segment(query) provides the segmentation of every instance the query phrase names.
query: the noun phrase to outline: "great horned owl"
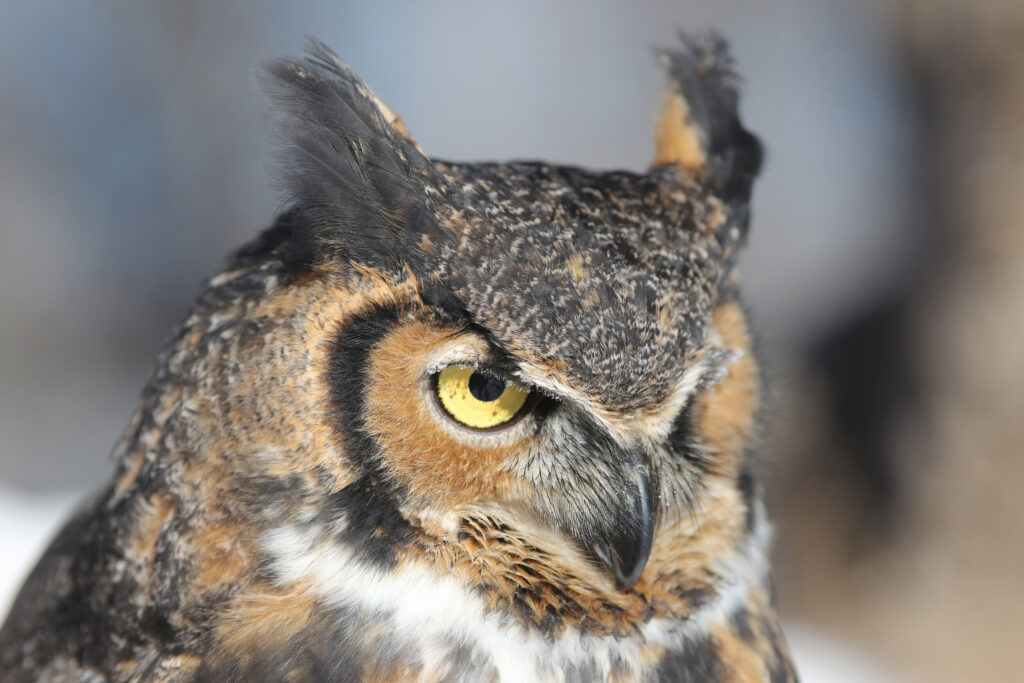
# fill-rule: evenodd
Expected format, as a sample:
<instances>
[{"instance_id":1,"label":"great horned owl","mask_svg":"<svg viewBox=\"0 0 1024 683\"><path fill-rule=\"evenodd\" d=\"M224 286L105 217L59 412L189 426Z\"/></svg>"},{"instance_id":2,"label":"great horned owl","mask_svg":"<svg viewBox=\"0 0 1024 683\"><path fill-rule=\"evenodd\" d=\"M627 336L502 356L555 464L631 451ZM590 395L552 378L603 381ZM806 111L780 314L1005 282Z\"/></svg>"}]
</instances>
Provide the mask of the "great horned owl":
<instances>
[{"instance_id":1,"label":"great horned owl","mask_svg":"<svg viewBox=\"0 0 1024 683\"><path fill-rule=\"evenodd\" d=\"M115 451L118 471L108 489L64 528L26 583L0 635L0 673L5 681L56 680L481 680L794 680L794 675L771 603L766 554L768 526L759 496L754 453L760 382L741 306L734 264L747 230L751 186L761 162L761 146L738 120L735 78L723 41L709 37L660 54L671 83L657 124L655 161L648 173L600 172L543 163L453 163L427 159L399 118L333 52L314 42L306 58L272 64L267 87L285 143L281 176L291 206L208 283L161 355L140 407Z\"/></svg>"}]
</instances>

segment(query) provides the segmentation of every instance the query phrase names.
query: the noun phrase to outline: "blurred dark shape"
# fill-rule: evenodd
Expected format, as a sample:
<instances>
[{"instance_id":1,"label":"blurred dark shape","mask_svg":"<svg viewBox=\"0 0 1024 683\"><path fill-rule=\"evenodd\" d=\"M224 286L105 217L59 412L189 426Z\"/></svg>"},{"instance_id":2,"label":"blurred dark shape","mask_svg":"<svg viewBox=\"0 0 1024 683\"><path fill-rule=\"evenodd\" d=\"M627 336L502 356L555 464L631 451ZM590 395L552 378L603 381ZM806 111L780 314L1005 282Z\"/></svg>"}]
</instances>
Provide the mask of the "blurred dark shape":
<instances>
[{"instance_id":1,"label":"blurred dark shape","mask_svg":"<svg viewBox=\"0 0 1024 683\"><path fill-rule=\"evenodd\" d=\"M854 516L862 526L857 543L862 552L872 552L882 543L891 541L902 519L907 492L899 461L905 456L895 436L898 426L925 410L924 389L917 364L912 329L912 303L907 292L900 292L902 297L883 302L825 336L808 355L812 372L820 373L832 430L830 448L817 456L844 459L847 484L855 489L856 510ZM928 466L925 458L917 458L915 465Z\"/></svg>"},{"instance_id":2,"label":"blurred dark shape","mask_svg":"<svg viewBox=\"0 0 1024 683\"><path fill-rule=\"evenodd\" d=\"M785 461L774 494L780 522L780 593L796 614L861 643L916 680L1024 680L1019 644L1024 635L1024 541L1021 445L1024 441L1024 356L1019 352L1024 333L1024 125L1024 3L996 0L968 5L944 0L900 0L888 14L907 99L916 121L914 220L902 228L923 235L916 258L908 261L905 293L825 334L813 353L795 362L790 429L775 434L776 450ZM836 450L846 450L851 456L837 459Z\"/></svg>"}]
</instances>

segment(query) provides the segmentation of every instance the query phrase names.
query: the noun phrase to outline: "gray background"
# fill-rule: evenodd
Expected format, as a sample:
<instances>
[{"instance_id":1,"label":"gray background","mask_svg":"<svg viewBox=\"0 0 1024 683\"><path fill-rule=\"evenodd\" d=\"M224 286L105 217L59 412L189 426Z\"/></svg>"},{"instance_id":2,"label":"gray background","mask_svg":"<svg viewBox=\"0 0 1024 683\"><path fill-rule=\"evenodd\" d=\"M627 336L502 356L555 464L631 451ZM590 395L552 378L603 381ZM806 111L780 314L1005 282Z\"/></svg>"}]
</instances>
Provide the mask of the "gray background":
<instances>
[{"instance_id":1,"label":"gray background","mask_svg":"<svg viewBox=\"0 0 1024 683\"><path fill-rule=\"evenodd\" d=\"M905 226L914 133L881 6L844 1L722 2L306 2L138 2L43 0L30 3L0 2L0 485L27 492L92 489L109 475L108 451L128 419L161 341L222 257L267 225L279 203L267 172L270 153L262 100L253 78L259 65L278 55L299 53L308 33L331 45L399 113L428 154L454 159L541 158L598 167L644 168L651 156L651 125L661 81L650 47L675 43L675 30L717 27L730 39L745 83L742 112L767 145L768 163L756 191L752 243L744 265L748 295L769 354L781 358L843 317L869 305L906 277L916 238Z\"/></svg>"}]
</instances>

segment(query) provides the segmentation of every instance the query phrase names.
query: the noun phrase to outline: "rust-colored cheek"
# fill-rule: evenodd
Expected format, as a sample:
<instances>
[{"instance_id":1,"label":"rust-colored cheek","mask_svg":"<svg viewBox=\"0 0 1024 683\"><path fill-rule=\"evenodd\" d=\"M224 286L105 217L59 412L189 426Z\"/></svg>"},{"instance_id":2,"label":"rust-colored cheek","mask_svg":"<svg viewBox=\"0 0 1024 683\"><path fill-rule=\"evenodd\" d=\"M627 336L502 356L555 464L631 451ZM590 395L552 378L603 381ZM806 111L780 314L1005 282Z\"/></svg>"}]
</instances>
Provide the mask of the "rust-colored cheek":
<instances>
[{"instance_id":1,"label":"rust-colored cheek","mask_svg":"<svg viewBox=\"0 0 1024 683\"><path fill-rule=\"evenodd\" d=\"M382 465L409 493L410 499L420 505L448 509L458 505L501 496L510 484L508 475L500 471L500 466L514 451L517 445L495 440L495 445L487 446L487 437L481 437L479 445L458 438L442 425L427 402L429 398L424 391L424 373L438 347L451 339L456 330L421 321L411 321L398 327L372 350L367 374L365 424L385 454Z\"/></svg>"},{"instance_id":2,"label":"rust-colored cheek","mask_svg":"<svg viewBox=\"0 0 1024 683\"><path fill-rule=\"evenodd\" d=\"M711 317L725 347L740 354L727 368L727 375L702 398L695 429L703 442L715 455L719 471L730 477L735 475L745 456L747 448L754 438L757 412L760 406L760 383L757 364L751 350L751 343L742 309L736 301L720 304Z\"/></svg>"}]
</instances>

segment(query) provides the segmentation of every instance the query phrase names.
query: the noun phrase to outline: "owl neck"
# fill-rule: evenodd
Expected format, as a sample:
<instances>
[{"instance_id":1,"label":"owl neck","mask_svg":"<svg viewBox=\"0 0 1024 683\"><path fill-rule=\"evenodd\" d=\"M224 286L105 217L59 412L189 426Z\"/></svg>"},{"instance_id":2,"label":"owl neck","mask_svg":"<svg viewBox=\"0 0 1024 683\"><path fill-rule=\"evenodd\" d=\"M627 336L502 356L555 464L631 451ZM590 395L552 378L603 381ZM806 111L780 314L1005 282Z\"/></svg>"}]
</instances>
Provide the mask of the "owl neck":
<instances>
[{"instance_id":1,"label":"owl neck","mask_svg":"<svg viewBox=\"0 0 1024 683\"><path fill-rule=\"evenodd\" d=\"M422 658L424 654L414 643L430 642L446 653L444 677L455 676L460 667L481 671L491 666L500 680L546 679L555 671L581 670L594 680L621 674L628 679L655 673L658 679L684 680L693 671L707 671L708 680L729 680L728 672L742 666L750 680L791 680L789 658L770 602L765 554L769 531L760 511L754 512L755 528L732 555L708 570L717 572L715 581L696 581L666 570L672 550L656 548L648 572L629 591L615 591L611 584L591 585L598 571L562 564L573 559L532 545L518 545L518 530L482 516L461 519L454 544L423 531L407 552L401 552L387 568L354 554L352 548L327 541L308 526L287 526L263 536L262 549L272 560L270 568L282 590L305 585L315 592L325 619L344 631L347 642L362 642L367 636L347 624L387 623L388 637L366 645L369 658L373 649L390 651L394 660Z\"/></svg>"}]
</instances>

